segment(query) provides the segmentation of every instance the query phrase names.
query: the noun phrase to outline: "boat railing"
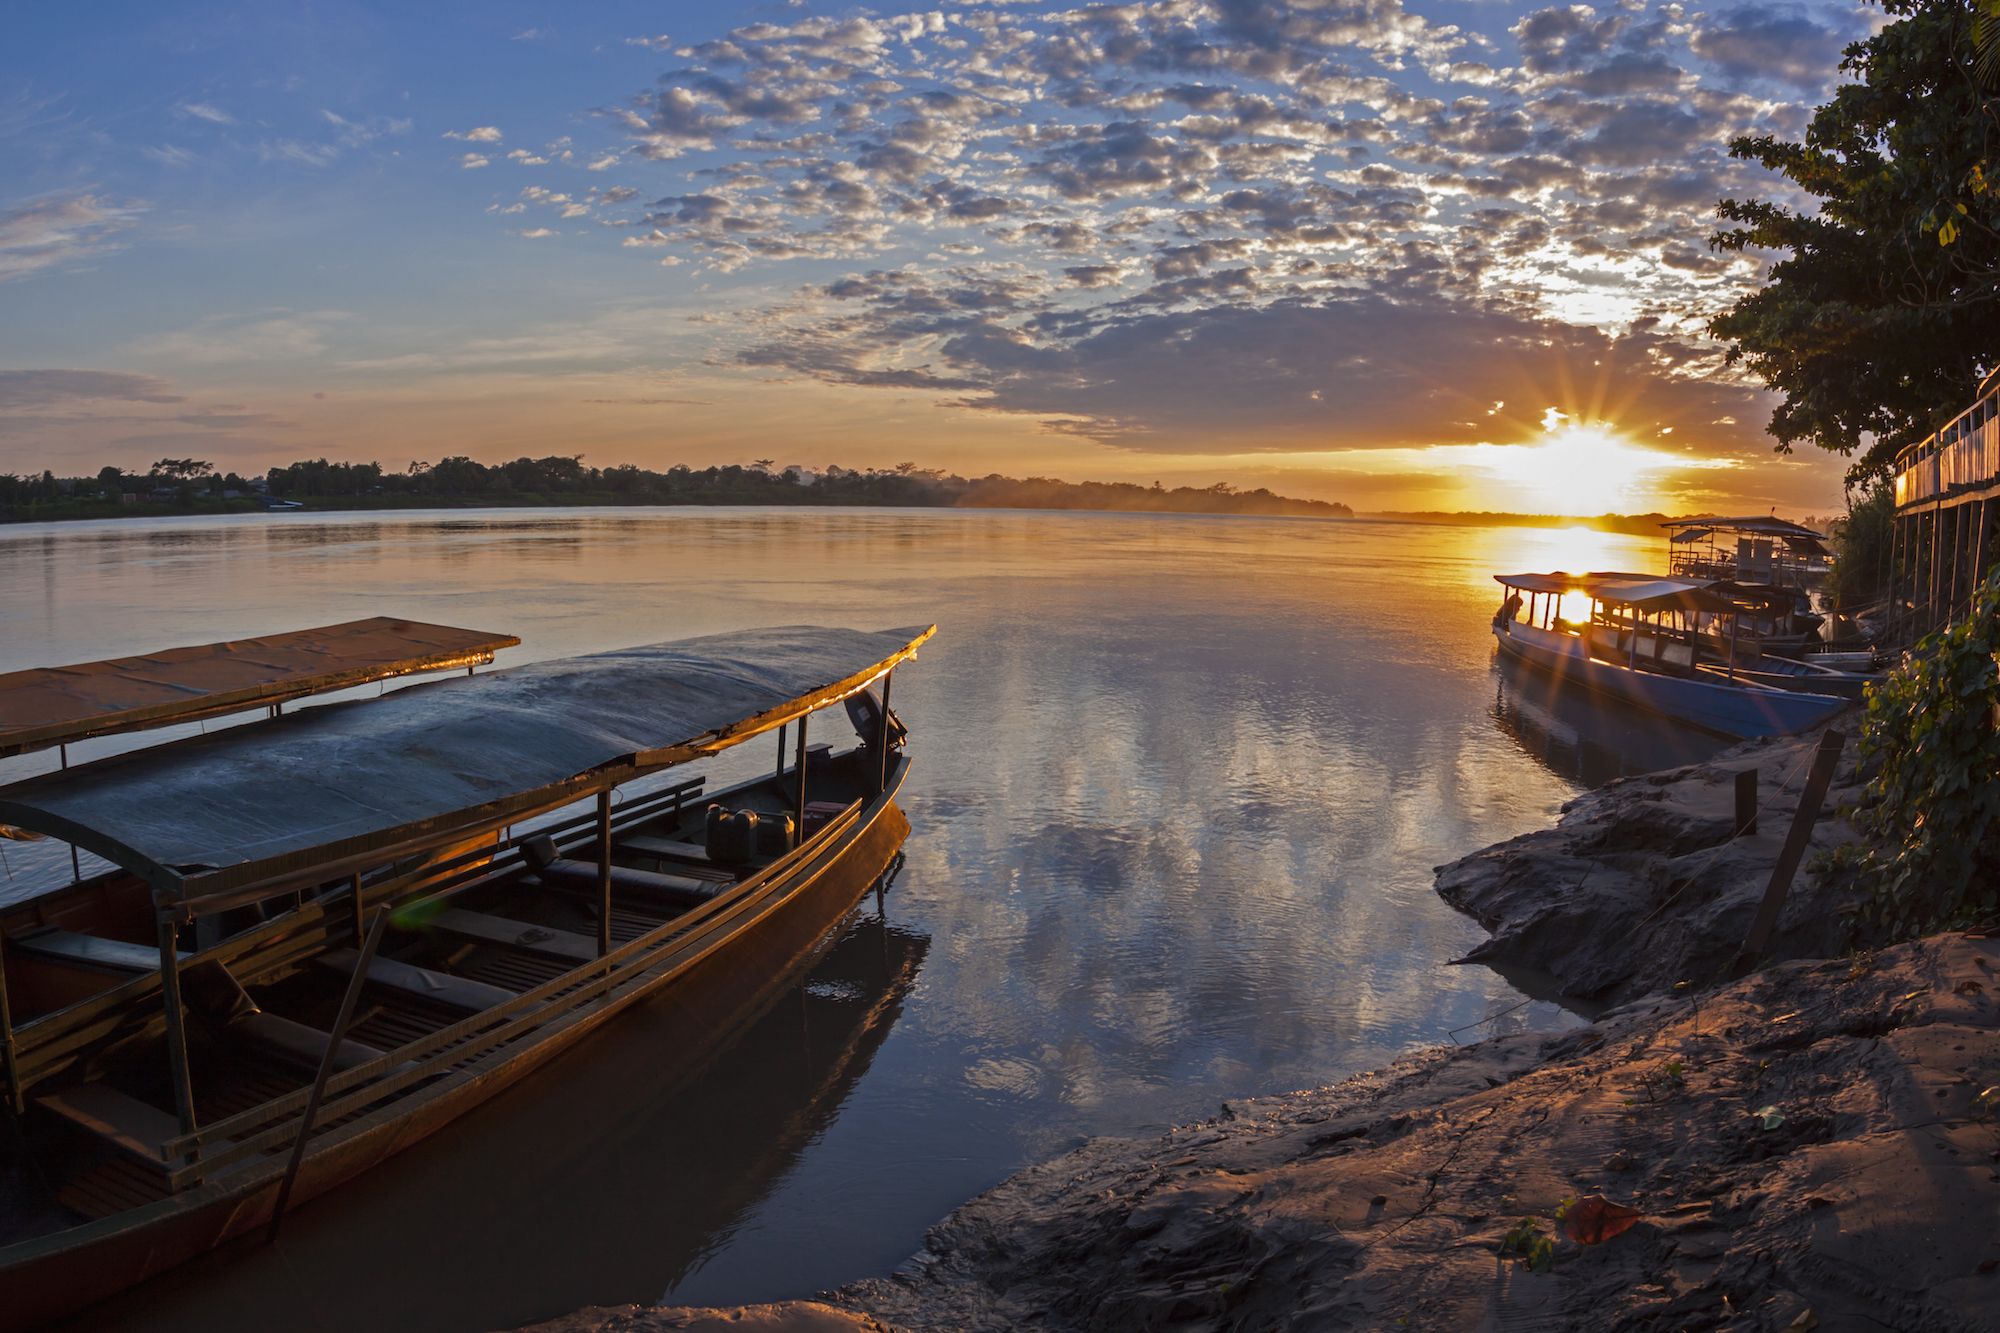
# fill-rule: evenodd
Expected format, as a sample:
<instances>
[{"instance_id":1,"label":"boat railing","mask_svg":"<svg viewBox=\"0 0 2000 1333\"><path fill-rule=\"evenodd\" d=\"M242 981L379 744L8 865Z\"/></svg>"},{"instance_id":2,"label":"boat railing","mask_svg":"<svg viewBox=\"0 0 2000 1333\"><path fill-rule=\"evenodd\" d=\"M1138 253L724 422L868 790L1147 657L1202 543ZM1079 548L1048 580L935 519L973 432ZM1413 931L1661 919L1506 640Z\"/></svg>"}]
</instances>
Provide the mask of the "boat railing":
<instances>
[{"instance_id":1,"label":"boat railing","mask_svg":"<svg viewBox=\"0 0 2000 1333\"><path fill-rule=\"evenodd\" d=\"M856 800L813 837L742 882L737 891L704 904L511 999L331 1076L320 1112L323 1134L349 1128L336 1122L363 1113L391 1097L432 1078L459 1071L488 1052L599 997L628 980L642 958L649 967L667 950L692 950L684 961L691 964L726 942L736 919L757 909L759 888L833 853L841 835L859 818L864 802ZM297 1137L297 1117L303 1114L311 1089L301 1088L162 1144L163 1159L185 1163L167 1171L169 1188L180 1190L211 1174L282 1149ZM228 1145L206 1154L200 1150L224 1138Z\"/></svg>"},{"instance_id":2,"label":"boat railing","mask_svg":"<svg viewBox=\"0 0 2000 1333\"><path fill-rule=\"evenodd\" d=\"M1984 485L2000 478L2000 396L1990 386L1979 400L1926 439L1903 450L1896 458L1894 476L1894 502L1898 508Z\"/></svg>"}]
</instances>

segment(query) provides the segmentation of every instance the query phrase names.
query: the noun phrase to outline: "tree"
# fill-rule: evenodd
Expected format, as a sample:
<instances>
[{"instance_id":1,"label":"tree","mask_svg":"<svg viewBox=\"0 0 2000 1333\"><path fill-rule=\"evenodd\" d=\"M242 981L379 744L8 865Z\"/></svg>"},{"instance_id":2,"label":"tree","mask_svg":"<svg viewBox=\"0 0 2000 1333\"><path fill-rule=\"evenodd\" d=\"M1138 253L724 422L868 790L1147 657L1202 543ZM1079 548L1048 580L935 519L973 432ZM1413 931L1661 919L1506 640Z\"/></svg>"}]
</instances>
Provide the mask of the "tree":
<instances>
[{"instance_id":1,"label":"tree","mask_svg":"<svg viewBox=\"0 0 2000 1333\"><path fill-rule=\"evenodd\" d=\"M152 468L153 474L177 481L188 482L209 475L213 466L205 460L164 458L155 463Z\"/></svg>"},{"instance_id":2,"label":"tree","mask_svg":"<svg viewBox=\"0 0 2000 1333\"><path fill-rule=\"evenodd\" d=\"M1981 51L1997 39L1974 31L2000 15L2000 0L1882 0L1895 22L1847 50L1841 67L1850 77L1814 115L1801 143L1750 135L1734 141L1732 155L1771 167L1820 201L1817 211L1798 211L1764 200L1722 200L1717 214L1735 225L1710 238L1716 249L1783 251L1764 287L1743 297L1711 323L1711 332L1730 342L1729 361L1746 366L1783 397L1769 424L1782 452L1801 440L1857 458L1849 470L1850 485L1885 475L1899 449L1921 439L1970 402L1982 377L2000 361L2000 77Z\"/></svg>"}]
</instances>

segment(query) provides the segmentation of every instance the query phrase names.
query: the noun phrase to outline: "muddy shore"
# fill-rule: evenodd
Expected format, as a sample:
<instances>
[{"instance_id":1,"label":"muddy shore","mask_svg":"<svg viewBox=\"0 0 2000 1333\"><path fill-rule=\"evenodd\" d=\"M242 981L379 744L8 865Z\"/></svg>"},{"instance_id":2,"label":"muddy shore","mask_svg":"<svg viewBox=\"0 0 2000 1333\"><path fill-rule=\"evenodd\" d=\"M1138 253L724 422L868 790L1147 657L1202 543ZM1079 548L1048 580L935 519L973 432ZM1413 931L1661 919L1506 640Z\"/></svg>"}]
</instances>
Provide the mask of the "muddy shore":
<instances>
[{"instance_id":1,"label":"muddy shore","mask_svg":"<svg viewBox=\"0 0 2000 1333\"><path fill-rule=\"evenodd\" d=\"M1493 932L1476 959L1523 970L1596 1017L1584 1028L1417 1051L1376 1072L1320 1089L1226 1105L1216 1117L1148 1140L1100 1140L1023 1172L945 1218L901 1271L802 1302L729 1311L593 1309L538 1328L550 1333L638 1333L642 1330L1057 1329L1977 1329L2000 1323L2000 941L1951 935L1869 952L1851 903L1816 878L1809 854L1773 940L1778 961L1736 983L1715 979L1742 940L1798 799L1815 736L1740 747L1709 763L1620 782L1572 801L1558 824L1439 868L1438 891ZM1733 773L1755 765L1766 801L1758 833L1734 837ZM1859 794L1849 753L1813 839L1822 848L1852 836L1840 814ZM1598 1237L1585 1223L1599 1197L1628 1230Z\"/></svg>"}]
</instances>

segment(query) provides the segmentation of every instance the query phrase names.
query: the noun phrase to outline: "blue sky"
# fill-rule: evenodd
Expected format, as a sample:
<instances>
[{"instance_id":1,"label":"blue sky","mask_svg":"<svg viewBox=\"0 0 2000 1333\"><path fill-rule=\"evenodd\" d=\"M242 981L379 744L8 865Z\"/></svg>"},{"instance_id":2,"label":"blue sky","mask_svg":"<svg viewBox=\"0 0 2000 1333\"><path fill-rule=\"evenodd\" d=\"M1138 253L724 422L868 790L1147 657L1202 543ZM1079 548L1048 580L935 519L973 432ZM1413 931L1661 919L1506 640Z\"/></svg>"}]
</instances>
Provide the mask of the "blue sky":
<instances>
[{"instance_id":1,"label":"blue sky","mask_svg":"<svg viewBox=\"0 0 2000 1333\"><path fill-rule=\"evenodd\" d=\"M1379 507L1599 508L1756 501L1824 510L1838 496L1839 459L1770 457L1762 394L1726 374L1701 322L1760 275L1759 262L1706 251L1715 198L1778 188L1724 152L1735 132L1795 133L1835 79L1838 50L1881 16L1854 3L1522 5L1381 0L1171 0L1145 5L292 4L10 5L0 57L0 469L76 471L188 453L243 470L318 454L379 460L581 452L592 462L927 463L960 470L1267 485Z\"/></svg>"}]
</instances>

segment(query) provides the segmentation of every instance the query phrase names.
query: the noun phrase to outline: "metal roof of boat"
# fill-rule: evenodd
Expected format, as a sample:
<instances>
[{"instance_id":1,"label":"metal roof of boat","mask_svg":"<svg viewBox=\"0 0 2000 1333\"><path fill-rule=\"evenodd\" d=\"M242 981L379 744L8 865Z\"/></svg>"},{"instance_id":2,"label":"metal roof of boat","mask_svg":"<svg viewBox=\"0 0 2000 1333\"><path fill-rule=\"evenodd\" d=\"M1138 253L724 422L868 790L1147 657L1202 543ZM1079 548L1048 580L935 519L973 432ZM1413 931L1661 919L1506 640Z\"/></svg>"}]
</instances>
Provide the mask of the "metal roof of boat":
<instances>
[{"instance_id":1,"label":"metal roof of boat","mask_svg":"<svg viewBox=\"0 0 2000 1333\"><path fill-rule=\"evenodd\" d=\"M69 841L147 879L160 906L205 912L330 878L565 804L645 774L727 748L858 691L913 654L936 626L872 632L803 626L722 634L560 659L410 686L377 699L332 704L88 764L0 788L0 821Z\"/></svg>"},{"instance_id":2,"label":"metal roof of boat","mask_svg":"<svg viewBox=\"0 0 2000 1333\"><path fill-rule=\"evenodd\" d=\"M1799 524L1767 515L1749 515L1751 516L1690 518L1664 521L1661 526L1668 529L1700 527L1716 530L1743 532L1760 535L1811 539L1815 541L1825 541L1825 535Z\"/></svg>"},{"instance_id":3,"label":"metal roof of boat","mask_svg":"<svg viewBox=\"0 0 2000 1333\"><path fill-rule=\"evenodd\" d=\"M491 663L496 650L519 644L516 636L378 616L327 626L66 666L37 668L0 674L0 758L99 736L187 722L414 673Z\"/></svg>"},{"instance_id":4,"label":"metal roof of boat","mask_svg":"<svg viewBox=\"0 0 2000 1333\"><path fill-rule=\"evenodd\" d=\"M1531 592L1559 594L1579 592L1598 601L1644 612L1674 609L1731 613L1737 608L1715 589L1715 582L1637 573L1597 572L1574 574L1559 571L1551 573L1529 573L1492 576L1505 586Z\"/></svg>"}]
</instances>

